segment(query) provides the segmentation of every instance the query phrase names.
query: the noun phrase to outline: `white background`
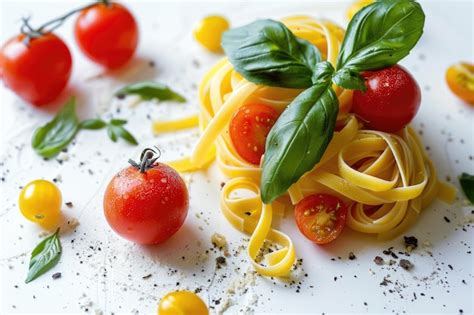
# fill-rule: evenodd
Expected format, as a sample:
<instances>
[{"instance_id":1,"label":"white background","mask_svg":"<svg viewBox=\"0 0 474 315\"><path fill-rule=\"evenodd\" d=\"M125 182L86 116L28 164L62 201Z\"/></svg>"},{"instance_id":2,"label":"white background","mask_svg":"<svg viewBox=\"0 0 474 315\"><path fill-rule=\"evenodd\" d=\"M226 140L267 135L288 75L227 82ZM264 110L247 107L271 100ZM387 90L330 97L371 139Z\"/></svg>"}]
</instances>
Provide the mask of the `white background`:
<instances>
[{"instance_id":1,"label":"white background","mask_svg":"<svg viewBox=\"0 0 474 315\"><path fill-rule=\"evenodd\" d=\"M57 103L61 104L71 95L76 95L80 118L114 116L129 119L128 127L139 140L141 146L133 147L121 142L113 144L103 132L82 131L74 144L69 146L69 160L60 165L56 160L44 161L35 155L29 144L34 128L50 119L58 104L41 111L23 103L8 90L0 87L0 176L6 179L0 183L0 313L85 313L155 313L159 298L171 290L202 288L201 297L215 307L214 299L228 300L234 305L227 311L234 314L240 310L263 313L439 313L473 313L473 224L468 225L464 214L474 209L467 205L462 196L451 206L437 201L422 214L418 223L407 235L416 235L421 242L428 240L433 246L426 248L421 247L409 258L416 266L410 273L397 267L379 267L372 262L374 257L390 246L402 251L402 241L379 242L372 237L346 230L340 239L325 247L316 246L303 238L295 228L291 213L277 224L295 240L298 257L304 262L287 282L257 277L255 283L248 283L233 296L226 294L228 287L238 284L250 268L242 248L244 236L232 228L221 215L218 204L218 193L222 179L214 165L207 171L185 176L191 193L190 212L184 227L165 244L152 247L139 246L125 241L111 231L102 214L102 196L106 185L115 172L126 166L128 158L137 158L143 147L157 145L163 150L163 161L188 153L198 135L196 130L155 137L150 132L151 121L147 117L167 119L197 112L197 84L204 73L218 57L204 51L192 40L191 31L199 19L209 13L223 14L236 26L264 17L277 18L292 14L308 14L332 19L345 26L344 13L347 3L340 2L298 1L238 2L127 1L127 5L138 19L141 38L136 58L125 69L107 74L82 56L76 47L72 34L72 20L65 24L58 32L65 40L73 53L73 75L67 90ZM423 92L422 106L412 125L419 130L442 179L449 177L458 187L457 177L463 170L474 174L474 109L461 102L450 93L444 81L445 68L459 60L474 61L473 3L469 1L427 1L422 3L427 16L424 36L408 58L402 62L417 79ZM30 252L40 240L41 229L21 217L16 203L19 187L36 178L54 179L59 177L64 200L73 202L74 208L63 207L64 219L77 218L81 224L73 231L64 222L61 237L63 253L60 263L51 271L28 285L24 284ZM1 42L18 33L21 16L31 15L33 24L38 25L84 3L73 1L1 1ZM126 101L111 100L112 93L124 84L145 79L156 79L185 94L188 100L187 104L147 102L131 108ZM205 251L211 247L210 235L215 232L223 233L230 243L231 256L225 268L215 271L215 258L221 253L212 251L206 256ZM387 287L378 285L389 273L391 282ZM51 274L61 272L63 277L53 281ZM357 260L348 260L349 251L356 253ZM157 67L149 68L149 61L154 61ZM150 273L152 278L141 279ZM291 284L291 279L302 284Z\"/></svg>"}]
</instances>

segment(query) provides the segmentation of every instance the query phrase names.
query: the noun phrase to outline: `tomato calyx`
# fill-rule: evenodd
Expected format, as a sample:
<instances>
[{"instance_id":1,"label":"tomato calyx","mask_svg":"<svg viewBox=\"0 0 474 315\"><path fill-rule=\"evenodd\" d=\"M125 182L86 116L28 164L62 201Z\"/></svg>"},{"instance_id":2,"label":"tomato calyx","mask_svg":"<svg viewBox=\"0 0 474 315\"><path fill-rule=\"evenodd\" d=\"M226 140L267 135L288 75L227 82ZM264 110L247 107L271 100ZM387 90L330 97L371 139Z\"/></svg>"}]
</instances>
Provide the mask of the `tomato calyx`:
<instances>
[{"instance_id":1,"label":"tomato calyx","mask_svg":"<svg viewBox=\"0 0 474 315\"><path fill-rule=\"evenodd\" d=\"M159 159L161 155L161 151L156 147L155 146L156 151L151 148L145 148L142 152L140 156L140 162L135 162L134 160L130 159L127 162L140 171L140 173L144 173L148 170L154 166L155 162Z\"/></svg>"}]
</instances>

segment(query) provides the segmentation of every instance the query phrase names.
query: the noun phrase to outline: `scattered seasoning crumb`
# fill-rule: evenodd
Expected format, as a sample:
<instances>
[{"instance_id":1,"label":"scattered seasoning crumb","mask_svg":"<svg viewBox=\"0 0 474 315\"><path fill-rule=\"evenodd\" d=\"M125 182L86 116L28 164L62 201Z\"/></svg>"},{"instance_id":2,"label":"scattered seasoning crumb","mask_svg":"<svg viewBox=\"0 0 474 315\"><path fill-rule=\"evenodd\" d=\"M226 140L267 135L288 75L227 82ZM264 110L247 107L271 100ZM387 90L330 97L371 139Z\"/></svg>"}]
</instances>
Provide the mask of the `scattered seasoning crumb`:
<instances>
[{"instance_id":1,"label":"scattered seasoning crumb","mask_svg":"<svg viewBox=\"0 0 474 315\"><path fill-rule=\"evenodd\" d=\"M448 223L452 222L450 220L450 219L445 216L444 215L444 220Z\"/></svg>"},{"instance_id":2,"label":"scattered seasoning crumb","mask_svg":"<svg viewBox=\"0 0 474 315\"><path fill-rule=\"evenodd\" d=\"M404 243L407 251L410 252L418 247L418 240L416 237L412 236L404 236Z\"/></svg>"},{"instance_id":3,"label":"scattered seasoning crumb","mask_svg":"<svg viewBox=\"0 0 474 315\"><path fill-rule=\"evenodd\" d=\"M145 280L151 278L152 276L152 274L149 274L144 276L141 278Z\"/></svg>"},{"instance_id":4,"label":"scattered seasoning crumb","mask_svg":"<svg viewBox=\"0 0 474 315\"><path fill-rule=\"evenodd\" d=\"M66 202L65 205L70 208L74 207L73 206L73 203L71 202Z\"/></svg>"},{"instance_id":5,"label":"scattered seasoning crumb","mask_svg":"<svg viewBox=\"0 0 474 315\"><path fill-rule=\"evenodd\" d=\"M412 264L409 260L403 259L401 259L399 263L399 264L403 269L407 270L407 271L412 269L414 267L413 262Z\"/></svg>"},{"instance_id":6,"label":"scattered seasoning crumb","mask_svg":"<svg viewBox=\"0 0 474 315\"><path fill-rule=\"evenodd\" d=\"M52 276L53 279L55 280L61 278L62 275L61 272L56 272L58 273L54 273Z\"/></svg>"},{"instance_id":7,"label":"scattered seasoning crumb","mask_svg":"<svg viewBox=\"0 0 474 315\"><path fill-rule=\"evenodd\" d=\"M349 260L355 260L357 258L355 254L352 252L350 252L349 255Z\"/></svg>"},{"instance_id":8,"label":"scattered seasoning crumb","mask_svg":"<svg viewBox=\"0 0 474 315\"><path fill-rule=\"evenodd\" d=\"M222 235L218 233L214 233L211 237L211 240L212 244L213 244L220 249L222 249L226 250L227 248L227 243L228 245L226 238Z\"/></svg>"},{"instance_id":9,"label":"scattered seasoning crumb","mask_svg":"<svg viewBox=\"0 0 474 315\"><path fill-rule=\"evenodd\" d=\"M392 283L392 281L388 279L388 276L386 276L380 284L382 286L386 286L390 283Z\"/></svg>"},{"instance_id":10,"label":"scattered seasoning crumb","mask_svg":"<svg viewBox=\"0 0 474 315\"><path fill-rule=\"evenodd\" d=\"M383 265L384 263L384 259L382 257L378 256L377 255L374 259L374 263L378 265Z\"/></svg>"},{"instance_id":11,"label":"scattered seasoning crumb","mask_svg":"<svg viewBox=\"0 0 474 315\"><path fill-rule=\"evenodd\" d=\"M216 263L219 268L221 265L225 265L226 263L226 258L222 256L220 256L216 258Z\"/></svg>"}]
</instances>

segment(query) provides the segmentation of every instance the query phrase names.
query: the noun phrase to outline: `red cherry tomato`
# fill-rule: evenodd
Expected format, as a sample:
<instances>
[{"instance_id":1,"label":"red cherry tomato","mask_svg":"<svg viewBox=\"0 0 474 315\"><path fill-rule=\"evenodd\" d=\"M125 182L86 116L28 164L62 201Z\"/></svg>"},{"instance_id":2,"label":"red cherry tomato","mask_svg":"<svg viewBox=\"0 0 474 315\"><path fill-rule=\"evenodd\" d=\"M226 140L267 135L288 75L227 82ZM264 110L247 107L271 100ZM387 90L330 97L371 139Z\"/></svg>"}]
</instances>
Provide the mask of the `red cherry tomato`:
<instances>
[{"instance_id":1,"label":"red cherry tomato","mask_svg":"<svg viewBox=\"0 0 474 315\"><path fill-rule=\"evenodd\" d=\"M138 27L134 18L127 8L120 4L116 3L110 3L108 4L98 4L81 12L78 17L75 24L75 36L81 50L92 60L108 68L117 68L123 65L131 59L136 49L138 42Z\"/></svg>"},{"instance_id":2,"label":"red cherry tomato","mask_svg":"<svg viewBox=\"0 0 474 315\"><path fill-rule=\"evenodd\" d=\"M395 132L401 129L409 123L415 116L419 108L421 100L421 92L416 80L402 67L397 65L382 70L367 72L363 74L367 88L367 92L359 91L355 91L353 95L353 101L352 110L357 116L363 120L368 128L388 132Z\"/></svg>"},{"instance_id":3,"label":"red cherry tomato","mask_svg":"<svg viewBox=\"0 0 474 315\"><path fill-rule=\"evenodd\" d=\"M183 224L188 212L189 202L188 192L185 184L178 173L173 168L161 163L155 163L143 173L135 167L131 166L120 171L111 181L106 189L103 203L105 216L112 229L126 239L141 244L156 244L165 241L178 231Z\"/></svg>"},{"instance_id":4,"label":"red cherry tomato","mask_svg":"<svg viewBox=\"0 0 474 315\"><path fill-rule=\"evenodd\" d=\"M325 244L330 242L337 238L343 229L346 221L347 209L343 202L339 199L331 195L323 194L315 194L306 197L297 204L295 208L295 218L298 228L305 237L318 244Z\"/></svg>"},{"instance_id":5,"label":"red cherry tomato","mask_svg":"<svg viewBox=\"0 0 474 315\"><path fill-rule=\"evenodd\" d=\"M63 90L67 84L71 74L72 62L70 51L63 41L53 33L48 33L39 37L30 39L28 44L24 43L26 35L21 34L11 39L4 44L0 52L0 67L5 85L26 101L34 105L39 106L49 103L55 99Z\"/></svg>"},{"instance_id":6,"label":"red cherry tomato","mask_svg":"<svg viewBox=\"0 0 474 315\"><path fill-rule=\"evenodd\" d=\"M241 107L234 116L230 124L230 136L233 144L238 154L244 159L250 163L258 165L265 150L265 143L267 136L278 117L278 112L270 106L258 103L253 103Z\"/></svg>"}]
</instances>

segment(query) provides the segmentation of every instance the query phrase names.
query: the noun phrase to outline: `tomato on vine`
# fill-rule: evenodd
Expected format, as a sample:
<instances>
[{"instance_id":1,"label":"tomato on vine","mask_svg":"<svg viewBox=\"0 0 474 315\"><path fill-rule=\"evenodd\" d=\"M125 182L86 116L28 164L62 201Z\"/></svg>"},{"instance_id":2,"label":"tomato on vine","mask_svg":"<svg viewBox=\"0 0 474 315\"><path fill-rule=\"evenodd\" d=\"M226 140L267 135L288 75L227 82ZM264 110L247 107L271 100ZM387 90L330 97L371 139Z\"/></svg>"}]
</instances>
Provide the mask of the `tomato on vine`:
<instances>
[{"instance_id":1,"label":"tomato on vine","mask_svg":"<svg viewBox=\"0 0 474 315\"><path fill-rule=\"evenodd\" d=\"M76 20L74 29L76 41L84 54L95 62L111 69L120 67L129 61L132 57L136 49L138 42L138 27L134 17L126 7L121 4L105 0L100 3L82 10Z\"/></svg>"},{"instance_id":2,"label":"tomato on vine","mask_svg":"<svg viewBox=\"0 0 474 315\"><path fill-rule=\"evenodd\" d=\"M178 231L183 224L188 212L189 204L188 190L180 175L172 168L165 164L156 162L159 157L154 150L147 148L142 152L139 164L129 159L130 166L122 170L114 176L106 188L103 204L105 217L113 230L126 239L141 244L157 244L166 240Z\"/></svg>"},{"instance_id":3,"label":"tomato on vine","mask_svg":"<svg viewBox=\"0 0 474 315\"><path fill-rule=\"evenodd\" d=\"M36 106L41 106L54 101L65 88L70 78L72 66L72 59L70 51L62 39L57 36L51 31L47 31L43 29L44 26L35 30L29 24L27 19L23 19L23 26L20 34L12 38L5 43L0 50L0 70L4 84L24 100Z\"/></svg>"}]
</instances>

